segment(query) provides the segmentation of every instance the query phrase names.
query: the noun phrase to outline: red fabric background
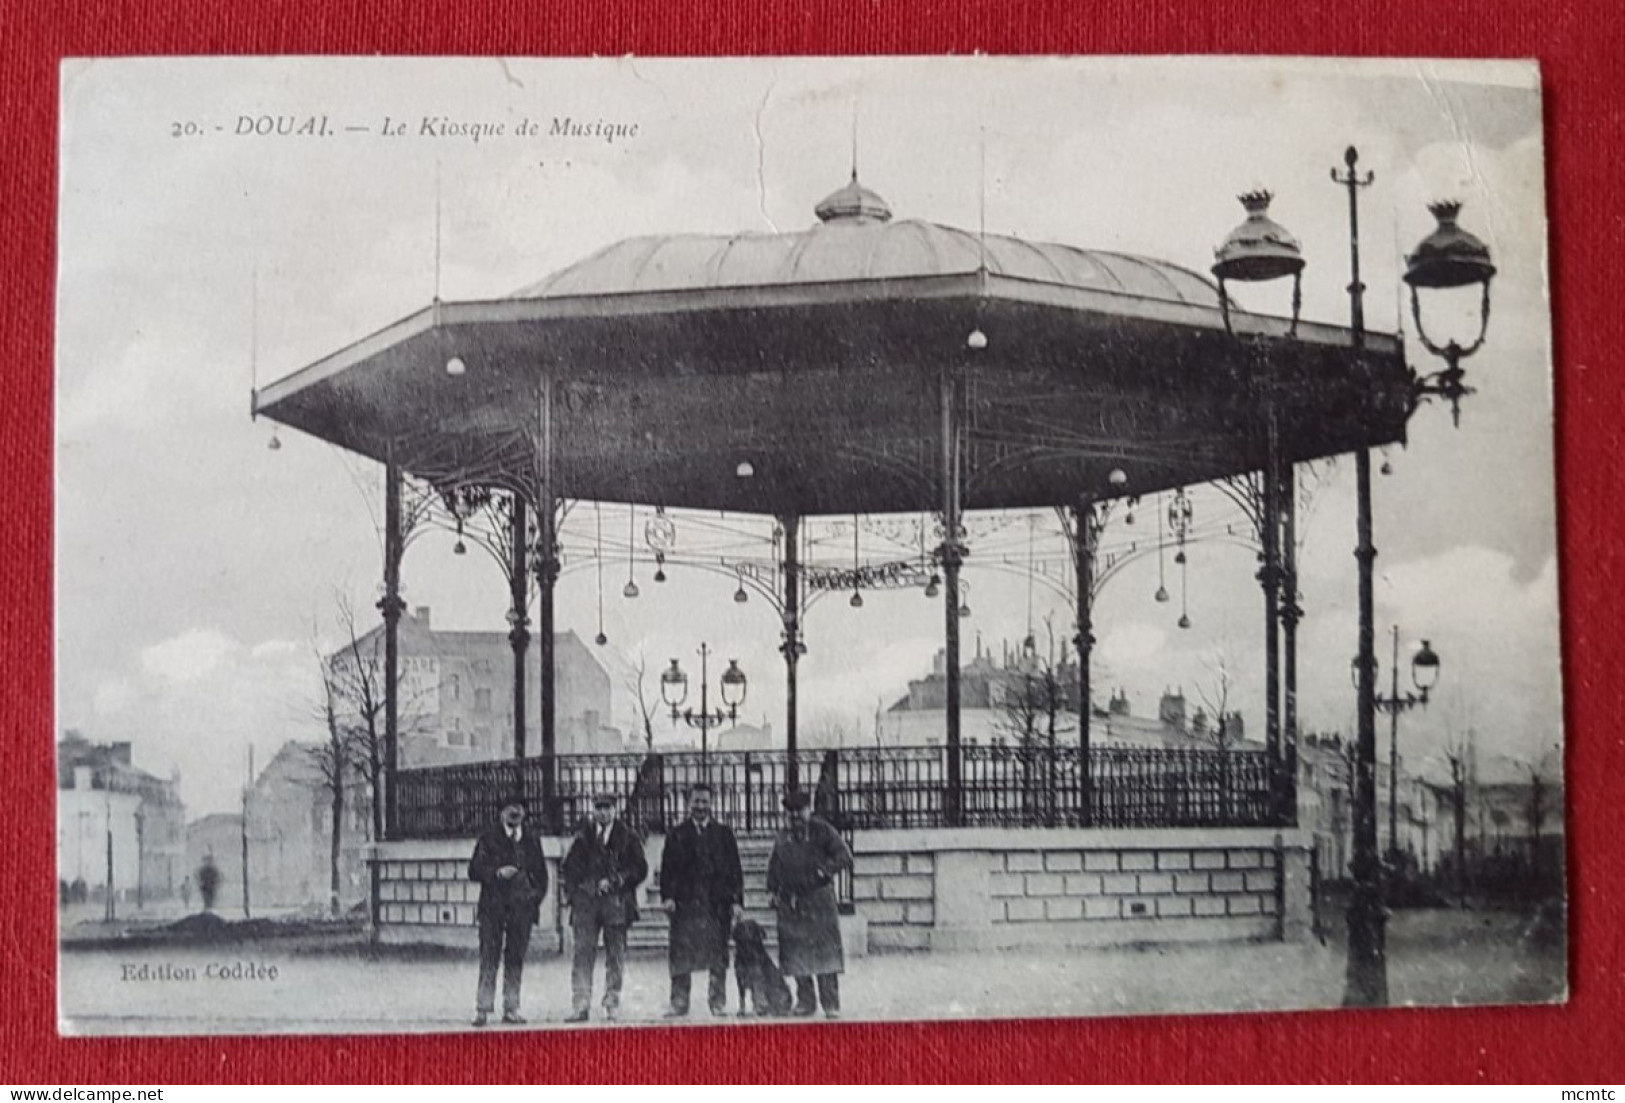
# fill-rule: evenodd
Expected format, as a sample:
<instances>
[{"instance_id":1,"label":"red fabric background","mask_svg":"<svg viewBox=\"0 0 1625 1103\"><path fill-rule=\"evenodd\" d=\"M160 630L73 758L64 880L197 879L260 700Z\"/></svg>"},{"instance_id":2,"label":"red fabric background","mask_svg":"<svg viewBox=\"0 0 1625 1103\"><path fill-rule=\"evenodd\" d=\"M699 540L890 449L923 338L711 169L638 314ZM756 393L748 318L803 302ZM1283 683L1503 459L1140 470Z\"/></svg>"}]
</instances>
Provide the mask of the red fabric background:
<instances>
[{"instance_id":1,"label":"red fabric background","mask_svg":"<svg viewBox=\"0 0 1625 1103\"><path fill-rule=\"evenodd\" d=\"M0 521L0 662L7 700L0 808L7 841L0 853L0 1081L50 1083L700 1079L1615 1082L1625 1081L1625 844L1625 742L1615 670L1621 660L1618 475L1625 467L1619 358L1624 281L1619 152L1625 148L1625 21L1615 0L1307 0L1301 3L1021 0L800 0L712 5L693 0L465 0L436 6L403 0L170 0L162 5L103 0L76 12L40 1L0 0L0 240L7 250L5 294L0 296L0 457L7 507ZM723 1029L454 1037L202 1040L60 1040L55 1035L52 773L51 433L57 62L61 56L219 53L480 54L967 53L1261 53L1537 57L1545 68L1556 347L1572 900L1572 1002L1566 1007L973 1024Z\"/></svg>"}]
</instances>

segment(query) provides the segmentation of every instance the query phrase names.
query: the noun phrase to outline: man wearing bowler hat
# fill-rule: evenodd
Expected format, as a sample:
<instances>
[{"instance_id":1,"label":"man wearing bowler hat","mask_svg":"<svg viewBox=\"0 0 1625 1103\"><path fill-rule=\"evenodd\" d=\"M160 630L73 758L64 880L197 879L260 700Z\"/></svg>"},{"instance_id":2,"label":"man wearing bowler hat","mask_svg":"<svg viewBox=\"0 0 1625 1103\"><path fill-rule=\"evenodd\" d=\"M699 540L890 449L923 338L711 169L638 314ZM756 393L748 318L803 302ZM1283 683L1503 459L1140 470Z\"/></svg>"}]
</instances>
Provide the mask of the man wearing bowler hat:
<instances>
[{"instance_id":1,"label":"man wearing bowler hat","mask_svg":"<svg viewBox=\"0 0 1625 1103\"><path fill-rule=\"evenodd\" d=\"M669 832L663 851L659 882L662 906L671 918L668 958L671 979L669 1017L685 1017L690 1009L691 973L702 970L708 974L707 1004L713 1017L725 1011L729 935L734 923L743 918L743 875L736 839L730 827L716 821L712 814L712 789L702 782L691 787L688 797L689 818Z\"/></svg>"},{"instance_id":2,"label":"man wearing bowler hat","mask_svg":"<svg viewBox=\"0 0 1625 1103\"><path fill-rule=\"evenodd\" d=\"M617 820L617 797L602 792L593 799L594 815L581 826L559 870L565 901L570 905L574 947L572 971L572 1013L566 1022L584 1022L588 1020L599 938L601 933L606 956L604 1006L605 1017L613 1022L618 1016L628 926L637 920L636 891L648 873L642 842L633 830Z\"/></svg>"},{"instance_id":3,"label":"man wearing bowler hat","mask_svg":"<svg viewBox=\"0 0 1625 1103\"><path fill-rule=\"evenodd\" d=\"M499 824L480 836L468 868L468 878L481 884L477 910L480 962L474 1027L484 1026L494 1009L496 973L500 962L503 972L503 1023L516 1024L525 1022L520 1013L520 988L525 955L550 880L538 836L526 829L524 800L514 796L503 801Z\"/></svg>"},{"instance_id":4,"label":"man wearing bowler hat","mask_svg":"<svg viewBox=\"0 0 1625 1103\"><path fill-rule=\"evenodd\" d=\"M845 968L837 902L833 884L836 874L852 865L852 855L834 827L812 815L811 801L804 792L791 792L783 798L789 825L777 835L767 874L767 890L776 912L781 971L796 981L795 1015L812 1016L821 1002L827 1018L840 1016L839 975Z\"/></svg>"}]
</instances>

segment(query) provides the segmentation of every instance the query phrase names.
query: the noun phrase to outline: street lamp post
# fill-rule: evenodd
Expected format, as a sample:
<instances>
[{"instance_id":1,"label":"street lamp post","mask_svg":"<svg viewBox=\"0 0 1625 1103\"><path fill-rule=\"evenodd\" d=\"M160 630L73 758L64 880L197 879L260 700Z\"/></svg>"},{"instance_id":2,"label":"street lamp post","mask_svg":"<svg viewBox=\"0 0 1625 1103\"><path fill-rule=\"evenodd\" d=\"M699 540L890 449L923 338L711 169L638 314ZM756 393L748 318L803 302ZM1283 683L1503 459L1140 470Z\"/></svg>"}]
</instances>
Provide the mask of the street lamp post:
<instances>
[{"instance_id":1,"label":"street lamp post","mask_svg":"<svg viewBox=\"0 0 1625 1103\"><path fill-rule=\"evenodd\" d=\"M726 709L710 710L708 703L708 659L710 652L708 644L702 642L698 651L701 659L700 707L697 713L694 709L678 710L686 699L688 688L688 676L681 670L678 658L672 658L670 667L661 675L662 698L669 707L673 722L681 719L692 728L699 730L702 738L701 752L702 774L706 773L708 764L708 735L711 728L736 720L738 707L744 702L747 688L747 678L735 659L729 660L729 666L720 679L721 696Z\"/></svg>"},{"instance_id":2,"label":"street lamp post","mask_svg":"<svg viewBox=\"0 0 1625 1103\"><path fill-rule=\"evenodd\" d=\"M1420 695L1407 692L1401 697L1398 686L1398 625L1393 627L1393 649L1390 696L1378 697L1375 702L1377 708L1388 713L1390 717L1390 826L1389 838L1391 863L1397 863L1400 850L1397 829L1397 788L1398 766L1397 739L1399 714L1411 708L1428 705L1430 691L1437 682L1440 672L1440 661L1427 640L1423 639L1421 647L1412 659L1412 680Z\"/></svg>"},{"instance_id":3,"label":"street lamp post","mask_svg":"<svg viewBox=\"0 0 1625 1103\"><path fill-rule=\"evenodd\" d=\"M1428 704L1431 690L1437 683L1441 668L1439 656L1431 648L1429 641L1425 640L1412 659L1412 680L1419 694L1407 692L1402 695L1399 689L1399 629L1396 624L1392 629L1391 689L1388 696L1374 695L1373 704L1376 710L1387 713L1390 717L1389 796L1389 863L1391 868L1397 868L1400 852L1397 828L1397 788L1398 766L1397 739L1399 714L1410 709ZM1357 665L1353 671L1357 679Z\"/></svg>"},{"instance_id":4,"label":"street lamp post","mask_svg":"<svg viewBox=\"0 0 1625 1103\"><path fill-rule=\"evenodd\" d=\"M1353 889L1348 908L1348 961L1344 1004L1350 1006L1379 1006L1388 1003L1384 915L1381 897L1381 867L1377 851L1375 764L1376 663L1374 650L1373 565L1376 554L1372 538L1370 453L1364 446L1356 451L1356 486L1359 648L1355 664L1358 716L1354 769ZM1450 401L1454 420L1459 425L1459 401L1472 390L1464 385L1461 362L1482 346L1489 316L1489 283L1495 273L1487 246L1455 224L1461 204L1448 202L1429 205L1439 225L1406 260L1404 279L1411 289L1412 315L1423 346L1446 361L1446 368L1438 373L1412 376L1412 404L1430 396ZM1441 347L1423 332L1419 290L1459 288L1482 284L1479 335L1466 347L1451 340ZM1358 171L1358 151L1351 145L1344 155L1345 172L1331 169L1332 182L1347 188L1351 277L1349 285L1351 342L1357 354L1364 347L1363 286L1361 281L1358 224L1358 190L1373 183L1374 173Z\"/></svg>"},{"instance_id":5,"label":"street lamp post","mask_svg":"<svg viewBox=\"0 0 1625 1103\"><path fill-rule=\"evenodd\" d=\"M105 790L106 889L104 911L104 917L107 922L113 922L116 917L114 859L114 839L112 819L113 813L111 798L111 788Z\"/></svg>"},{"instance_id":6,"label":"street lamp post","mask_svg":"<svg viewBox=\"0 0 1625 1103\"><path fill-rule=\"evenodd\" d=\"M1280 720L1280 629L1284 623L1282 615L1282 485L1291 483L1291 466L1282 447L1280 419L1280 384L1273 359L1255 340L1248 354L1255 360L1263 357L1264 461L1260 485L1262 501L1257 520L1262 560L1258 576L1265 598L1266 742L1275 822L1291 822L1289 795L1293 788L1291 775L1283 768L1289 758L1283 754ZM1212 271L1218 282L1221 309L1227 331L1233 333L1226 280L1260 283L1290 277L1292 288L1290 337L1296 335L1301 307L1301 281L1305 262L1299 241L1267 214L1272 194L1262 189L1239 196L1248 216L1216 250ZM1295 589L1286 593L1287 606L1295 608ZM1189 626L1182 616L1181 627Z\"/></svg>"}]
</instances>

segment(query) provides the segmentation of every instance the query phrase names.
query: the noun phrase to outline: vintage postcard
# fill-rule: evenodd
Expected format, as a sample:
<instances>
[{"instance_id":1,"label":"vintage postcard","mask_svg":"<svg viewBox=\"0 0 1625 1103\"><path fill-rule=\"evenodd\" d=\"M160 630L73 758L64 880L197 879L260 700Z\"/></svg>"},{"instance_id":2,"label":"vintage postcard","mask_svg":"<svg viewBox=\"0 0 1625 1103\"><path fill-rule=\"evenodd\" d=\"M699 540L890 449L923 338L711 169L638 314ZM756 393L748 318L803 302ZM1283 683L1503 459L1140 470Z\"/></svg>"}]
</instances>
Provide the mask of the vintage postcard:
<instances>
[{"instance_id":1,"label":"vintage postcard","mask_svg":"<svg viewBox=\"0 0 1625 1103\"><path fill-rule=\"evenodd\" d=\"M114 59L63 63L56 423L59 1015L66 1034L349 1033L1064 1016L1560 1001L1566 998L1563 751L1540 74L1525 62L972 57L828 59Z\"/></svg>"}]
</instances>

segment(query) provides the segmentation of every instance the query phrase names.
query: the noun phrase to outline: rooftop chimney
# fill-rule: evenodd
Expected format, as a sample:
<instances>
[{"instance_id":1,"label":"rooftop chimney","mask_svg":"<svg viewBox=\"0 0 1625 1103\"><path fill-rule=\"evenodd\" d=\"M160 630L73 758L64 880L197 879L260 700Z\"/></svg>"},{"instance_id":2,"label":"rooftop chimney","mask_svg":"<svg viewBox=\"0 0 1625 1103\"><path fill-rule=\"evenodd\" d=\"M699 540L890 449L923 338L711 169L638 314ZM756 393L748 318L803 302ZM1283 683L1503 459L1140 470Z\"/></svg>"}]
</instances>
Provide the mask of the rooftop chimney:
<instances>
[{"instance_id":1,"label":"rooftop chimney","mask_svg":"<svg viewBox=\"0 0 1625 1103\"><path fill-rule=\"evenodd\" d=\"M419 623L423 628L428 629L431 625L431 608L425 605L415 607L413 614L413 619Z\"/></svg>"}]
</instances>

